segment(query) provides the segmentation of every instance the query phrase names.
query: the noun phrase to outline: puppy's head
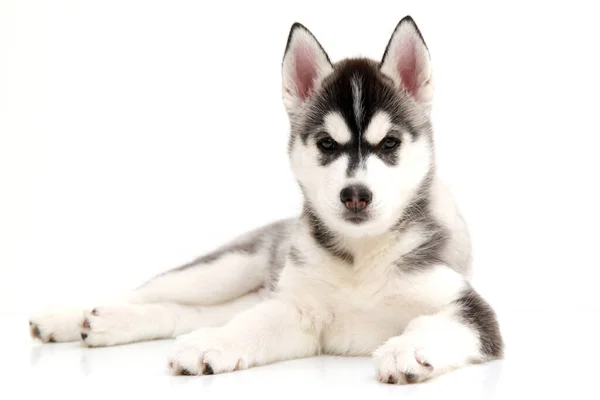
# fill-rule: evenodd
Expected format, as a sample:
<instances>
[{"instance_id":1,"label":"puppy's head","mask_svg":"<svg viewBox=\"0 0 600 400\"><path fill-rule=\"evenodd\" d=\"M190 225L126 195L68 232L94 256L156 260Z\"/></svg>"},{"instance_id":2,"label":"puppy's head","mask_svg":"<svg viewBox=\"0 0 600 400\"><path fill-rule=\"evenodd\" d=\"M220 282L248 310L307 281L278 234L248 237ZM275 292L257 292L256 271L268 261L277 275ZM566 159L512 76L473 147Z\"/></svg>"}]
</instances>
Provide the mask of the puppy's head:
<instances>
[{"instance_id":1,"label":"puppy's head","mask_svg":"<svg viewBox=\"0 0 600 400\"><path fill-rule=\"evenodd\" d=\"M433 151L429 115L433 92L433 83L428 50L419 30L411 17L404 17L395 28L380 62L362 58L346 59L333 64L315 37L303 25L296 23L291 28L283 61L283 100L291 122L289 149L292 168L304 194L306 203L331 229L352 236L368 236L383 233L397 222L406 206L420 190L432 167Z\"/></svg>"}]
</instances>

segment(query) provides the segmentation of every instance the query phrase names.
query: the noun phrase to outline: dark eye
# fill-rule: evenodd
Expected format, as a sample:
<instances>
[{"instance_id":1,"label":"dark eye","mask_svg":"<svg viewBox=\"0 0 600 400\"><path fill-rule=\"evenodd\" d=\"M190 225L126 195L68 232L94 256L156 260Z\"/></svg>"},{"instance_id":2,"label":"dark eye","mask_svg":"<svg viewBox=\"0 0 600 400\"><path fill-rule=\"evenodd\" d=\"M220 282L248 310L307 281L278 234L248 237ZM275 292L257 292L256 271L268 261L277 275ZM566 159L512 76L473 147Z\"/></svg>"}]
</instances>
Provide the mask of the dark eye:
<instances>
[{"instance_id":1,"label":"dark eye","mask_svg":"<svg viewBox=\"0 0 600 400\"><path fill-rule=\"evenodd\" d=\"M385 151L389 151L394 149L397 148L400 143L401 142L397 139L392 137L388 137L383 139L380 145L381 149Z\"/></svg>"},{"instance_id":2,"label":"dark eye","mask_svg":"<svg viewBox=\"0 0 600 400\"><path fill-rule=\"evenodd\" d=\"M337 146L337 143L331 138L323 138L317 142L317 145L320 150L325 152L329 152L335 150Z\"/></svg>"}]
</instances>

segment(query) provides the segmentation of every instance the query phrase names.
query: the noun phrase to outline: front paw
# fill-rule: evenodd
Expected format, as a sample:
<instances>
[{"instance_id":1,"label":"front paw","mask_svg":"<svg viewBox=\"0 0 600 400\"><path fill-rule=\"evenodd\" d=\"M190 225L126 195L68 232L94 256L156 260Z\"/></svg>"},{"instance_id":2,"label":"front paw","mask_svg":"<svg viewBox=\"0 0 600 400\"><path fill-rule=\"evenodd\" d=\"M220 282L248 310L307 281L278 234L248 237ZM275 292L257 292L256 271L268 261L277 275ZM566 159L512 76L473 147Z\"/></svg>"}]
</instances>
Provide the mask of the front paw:
<instances>
[{"instance_id":1,"label":"front paw","mask_svg":"<svg viewBox=\"0 0 600 400\"><path fill-rule=\"evenodd\" d=\"M437 366L433 364L430 356L424 348L418 346L416 342L409 337L398 336L391 339L377 349L373 355L377 374L379 381L392 384L406 384L422 382L433 377L437 372Z\"/></svg>"},{"instance_id":2,"label":"front paw","mask_svg":"<svg viewBox=\"0 0 600 400\"><path fill-rule=\"evenodd\" d=\"M173 375L208 375L244 369L248 367L245 356L233 340L228 339L221 328L203 328L188 334L181 336L176 340L175 349L169 359L169 369Z\"/></svg>"}]
</instances>

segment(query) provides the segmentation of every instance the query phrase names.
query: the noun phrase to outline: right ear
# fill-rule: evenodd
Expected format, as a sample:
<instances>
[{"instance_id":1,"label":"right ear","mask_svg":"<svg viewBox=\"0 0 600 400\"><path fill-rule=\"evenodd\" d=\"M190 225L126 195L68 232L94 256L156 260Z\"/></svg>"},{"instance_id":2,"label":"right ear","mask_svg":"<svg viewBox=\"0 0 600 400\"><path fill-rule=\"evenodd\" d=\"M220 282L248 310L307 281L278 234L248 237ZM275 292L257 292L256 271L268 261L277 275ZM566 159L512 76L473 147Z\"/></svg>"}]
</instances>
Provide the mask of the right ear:
<instances>
[{"instance_id":1,"label":"right ear","mask_svg":"<svg viewBox=\"0 0 600 400\"><path fill-rule=\"evenodd\" d=\"M291 27L283 60L282 67L283 89L283 98L286 109L290 113L295 113L305 102L308 98L319 90L323 79L333 71L333 67L328 56L317 40L308 29L299 23L294 23Z\"/></svg>"}]
</instances>

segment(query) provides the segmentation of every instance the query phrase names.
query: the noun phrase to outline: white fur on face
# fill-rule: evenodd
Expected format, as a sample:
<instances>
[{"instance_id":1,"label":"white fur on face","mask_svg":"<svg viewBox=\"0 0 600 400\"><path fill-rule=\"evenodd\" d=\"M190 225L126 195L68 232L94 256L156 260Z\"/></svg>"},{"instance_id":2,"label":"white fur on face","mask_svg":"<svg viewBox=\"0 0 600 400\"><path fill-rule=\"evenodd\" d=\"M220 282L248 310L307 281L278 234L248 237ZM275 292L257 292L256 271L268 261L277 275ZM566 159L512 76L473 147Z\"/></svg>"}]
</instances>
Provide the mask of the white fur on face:
<instances>
[{"instance_id":1,"label":"white fur on face","mask_svg":"<svg viewBox=\"0 0 600 400\"><path fill-rule=\"evenodd\" d=\"M376 155L371 155L365 160L364 168L359 169L351 181L363 184L373 192L373 199L369 207L371 218L365 223L358 225L352 224L342 221L344 225L343 230L352 236L376 235L387 231L400 217L407 204L413 197L430 168L431 160L431 152L427 141L423 136L413 142L410 135L406 133L403 137L398 156L398 163L394 166L389 166Z\"/></svg>"},{"instance_id":2,"label":"white fur on face","mask_svg":"<svg viewBox=\"0 0 600 400\"><path fill-rule=\"evenodd\" d=\"M338 232L354 237L379 235L389 229L401 216L404 208L413 197L430 168L432 159L430 147L426 137L422 136L414 140L409 133L403 135L398 156L398 163L391 167L373 153L362 161L354 176L348 177L347 170L349 161L348 156L343 155L324 167L319 162L320 153L313 140L309 139L306 145L298 140L292 150L291 156L292 168L312 206L328 226ZM352 184L362 184L373 192L373 200L369 207L370 220L357 225L343 220L345 208L340 199L340 190ZM376 114L366 130L367 141L377 144L387 133L391 126L390 117L381 112ZM335 127L336 131L327 129L330 136L342 138L341 132L350 135L345 123L339 114L331 113L325 125Z\"/></svg>"},{"instance_id":3,"label":"white fur on face","mask_svg":"<svg viewBox=\"0 0 600 400\"><path fill-rule=\"evenodd\" d=\"M392 124L389 115L385 112L379 111L372 117L370 122L365 130L364 137L366 141L373 145L377 145L387 134L392 128Z\"/></svg>"},{"instance_id":4,"label":"white fur on face","mask_svg":"<svg viewBox=\"0 0 600 400\"><path fill-rule=\"evenodd\" d=\"M325 117L324 122L325 120L324 127L328 134L338 143L343 144L348 143L351 139L351 133L343 117L337 112L331 112Z\"/></svg>"},{"instance_id":5,"label":"white fur on face","mask_svg":"<svg viewBox=\"0 0 600 400\"><path fill-rule=\"evenodd\" d=\"M313 140L309 139L306 145L299 140L297 140L291 154L291 160L293 172L303 188L306 195L312 206L325 221L327 224L339 223L344 207L340 199L340 192L346 185L347 179L346 175L349 160L345 155L338 158L333 162L325 166L320 165L319 159L320 153Z\"/></svg>"}]
</instances>

